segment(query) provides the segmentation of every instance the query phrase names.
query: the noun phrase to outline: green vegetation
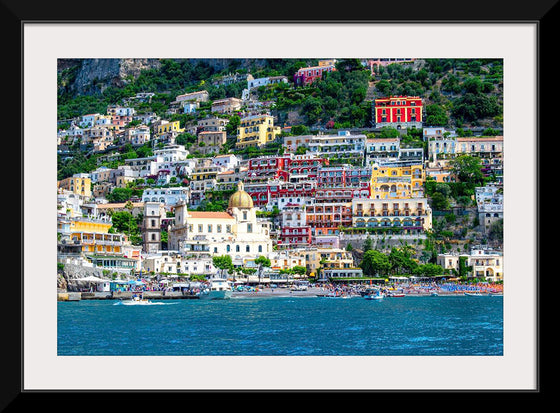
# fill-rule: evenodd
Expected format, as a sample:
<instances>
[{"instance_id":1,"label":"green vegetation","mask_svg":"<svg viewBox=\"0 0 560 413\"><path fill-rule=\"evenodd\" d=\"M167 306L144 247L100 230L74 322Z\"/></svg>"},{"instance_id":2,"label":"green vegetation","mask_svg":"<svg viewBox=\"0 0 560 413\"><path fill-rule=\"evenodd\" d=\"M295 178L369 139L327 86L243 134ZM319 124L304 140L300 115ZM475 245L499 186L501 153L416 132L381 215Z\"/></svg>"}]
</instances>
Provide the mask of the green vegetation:
<instances>
[{"instance_id":1,"label":"green vegetation","mask_svg":"<svg viewBox=\"0 0 560 413\"><path fill-rule=\"evenodd\" d=\"M435 276L443 274L443 269L438 265L433 263L419 264L413 257L415 251L412 246L404 245L401 247L393 247L388 255L378 250L369 250L364 253L360 266L362 269L364 276L377 276L406 275Z\"/></svg>"},{"instance_id":2,"label":"green vegetation","mask_svg":"<svg viewBox=\"0 0 560 413\"><path fill-rule=\"evenodd\" d=\"M394 64L378 68L374 82L377 96L400 95L414 95L423 97L426 111L425 125L434 126L460 127L466 124L477 125L485 122L501 126L502 118L503 63L502 59L424 59L424 65L414 68L414 64Z\"/></svg>"}]
</instances>

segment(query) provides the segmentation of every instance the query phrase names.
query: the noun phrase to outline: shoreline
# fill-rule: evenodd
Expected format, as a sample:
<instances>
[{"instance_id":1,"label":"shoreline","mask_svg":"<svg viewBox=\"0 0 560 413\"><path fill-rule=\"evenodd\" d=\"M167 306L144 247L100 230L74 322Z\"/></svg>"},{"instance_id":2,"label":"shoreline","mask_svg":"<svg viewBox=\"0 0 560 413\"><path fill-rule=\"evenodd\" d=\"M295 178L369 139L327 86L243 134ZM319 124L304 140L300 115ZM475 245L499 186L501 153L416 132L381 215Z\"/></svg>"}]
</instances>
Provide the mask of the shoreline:
<instances>
[{"instance_id":1,"label":"shoreline","mask_svg":"<svg viewBox=\"0 0 560 413\"><path fill-rule=\"evenodd\" d=\"M333 292L331 289L320 287L311 287L305 291L296 291L285 288L265 288L254 291L233 291L231 298L284 297L321 297ZM137 294L139 292L127 291L122 292L58 292L56 301L104 300L130 300L133 294ZM200 299L195 295L178 292L148 291L143 291L142 294L145 299L156 300L183 299ZM404 297L418 297L433 296L433 291L411 290L398 291L404 295ZM435 291L438 296L464 296L468 291L440 291ZM480 291L482 296L494 296L503 295L500 293L493 293ZM361 298L361 294L354 292L350 292L349 297L354 297ZM400 298L398 297L386 297L389 298Z\"/></svg>"}]
</instances>

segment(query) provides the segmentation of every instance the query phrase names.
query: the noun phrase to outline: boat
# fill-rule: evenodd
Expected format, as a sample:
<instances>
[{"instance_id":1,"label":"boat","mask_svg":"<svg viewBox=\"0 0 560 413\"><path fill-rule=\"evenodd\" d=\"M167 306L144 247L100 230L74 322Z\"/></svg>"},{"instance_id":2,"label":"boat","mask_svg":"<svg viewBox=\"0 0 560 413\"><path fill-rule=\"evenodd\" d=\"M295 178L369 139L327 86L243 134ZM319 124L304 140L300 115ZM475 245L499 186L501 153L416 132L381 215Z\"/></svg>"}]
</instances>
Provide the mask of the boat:
<instances>
[{"instance_id":1,"label":"boat","mask_svg":"<svg viewBox=\"0 0 560 413\"><path fill-rule=\"evenodd\" d=\"M391 297L405 297L405 294L403 293L390 293L386 296Z\"/></svg>"},{"instance_id":2,"label":"boat","mask_svg":"<svg viewBox=\"0 0 560 413\"><path fill-rule=\"evenodd\" d=\"M227 299L231 298L233 290L232 289L231 283L228 279L222 278L213 278L208 280L208 285L204 288L197 294L198 298L203 299Z\"/></svg>"},{"instance_id":3,"label":"boat","mask_svg":"<svg viewBox=\"0 0 560 413\"><path fill-rule=\"evenodd\" d=\"M432 296L438 296L440 295L436 292L433 292L429 295Z\"/></svg>"},{"instance_id":4,"label":"boat","mask_svg":"<svg viewBox=\"0 0 560 413\"><path fill-rule=\"evenodd\" d=\"M116 304L129 305L149 305L153 304L151 300L145 299L142 294L134 294L131 298L130 300L123 300L116 303Z\"/></svg>"},{"instance_id":5,"label":"boat","mask_svg":"<svg viewBox=\"0 0 560 413\"><path fill-rule=\"evenodd\" d=\"M467 296L481 296L484 295L478 292L475 292L471 293L465 292L464 295Z\"/></svg>"},{"instance_id":6,"label":"boat","mask_svg":"<svg viewBox=\"0 0 560 413\"><path fill-rule=\"evenodd\" d=\"M377 293L373 294L369 294L364 296L365 299L368 300L380 300L384 298L385 296L384 294L379 291Z\"/></svg>"}]
</instances>

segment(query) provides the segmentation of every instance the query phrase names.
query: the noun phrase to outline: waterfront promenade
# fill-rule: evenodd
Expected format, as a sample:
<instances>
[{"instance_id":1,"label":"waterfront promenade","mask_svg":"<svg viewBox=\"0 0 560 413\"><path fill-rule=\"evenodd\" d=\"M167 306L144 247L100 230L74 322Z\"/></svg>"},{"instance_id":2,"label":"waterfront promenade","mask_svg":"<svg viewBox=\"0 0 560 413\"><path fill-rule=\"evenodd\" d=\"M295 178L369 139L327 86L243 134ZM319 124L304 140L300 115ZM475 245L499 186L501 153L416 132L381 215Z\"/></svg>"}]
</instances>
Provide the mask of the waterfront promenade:
<instances>
[{"instance_id":1,"label":"waterfront promenade","mask_svg":"<svg viewBox=\"0 0 560 413\"><path fill-rule=\"evenodd\" d=\"M444 296L461 295L468 293L494 294L503 292L502 285L486 284L474 284L448 283L444 284L407 284L377 287L384 291L404 294L406 296L429 296L435 293ZM334 293L359 296L361 291L369 286L360 285L334 285L329 284L322 286L313 286L304 291L298 291L283 287L269 287L245 289L241 291L233 290L232 298L266 297L298 297L321 296ZM140 291L115 291L111 292L62 292L58 294L58 301L66 301L118 299L127 300ZM141 293L145 299L199 299L196 295L185 292L173 291L148 290Z\"/></svg>"}]
</instances>

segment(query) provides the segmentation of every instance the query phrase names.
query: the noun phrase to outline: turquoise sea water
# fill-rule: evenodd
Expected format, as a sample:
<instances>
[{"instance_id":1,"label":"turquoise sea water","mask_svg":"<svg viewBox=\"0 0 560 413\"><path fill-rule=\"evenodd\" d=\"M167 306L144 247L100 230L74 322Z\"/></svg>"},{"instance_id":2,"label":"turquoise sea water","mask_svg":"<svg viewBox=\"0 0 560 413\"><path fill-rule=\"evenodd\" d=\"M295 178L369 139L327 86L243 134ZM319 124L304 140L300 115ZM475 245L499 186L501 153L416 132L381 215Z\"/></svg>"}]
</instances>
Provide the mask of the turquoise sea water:
<instances>
[{"instance_id":1,"label":"turquoise sea water","mask_svg":"<svg viewBox=\"0 0 560 413\"><path fill-rule=\"evenodd\" d=\"M264 297L234 298L227 300L153 300L160 305L144 306L115 305L114 300L58 302L58 355L139 356L297 356L464 356L503 355L503 297L470 297L466 296L386 298L380 301L369 300L359 297L347 299L318 297Z\"/></svg>"}]
</instances>

